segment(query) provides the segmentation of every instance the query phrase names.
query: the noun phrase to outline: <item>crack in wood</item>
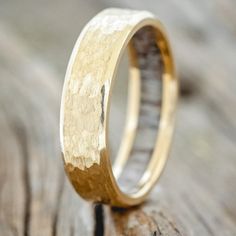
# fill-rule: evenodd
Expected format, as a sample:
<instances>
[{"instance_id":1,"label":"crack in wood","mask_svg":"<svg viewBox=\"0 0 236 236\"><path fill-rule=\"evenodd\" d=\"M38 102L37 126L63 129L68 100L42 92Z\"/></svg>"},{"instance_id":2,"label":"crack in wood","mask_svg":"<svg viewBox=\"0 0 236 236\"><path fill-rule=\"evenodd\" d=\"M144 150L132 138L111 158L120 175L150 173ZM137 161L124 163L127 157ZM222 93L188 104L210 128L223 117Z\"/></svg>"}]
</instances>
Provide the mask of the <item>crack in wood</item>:
<instances>
[{"instance_id":1,"label":"crack in wood","mask_svg":"<svg viewBox=\"0 0 236 236\"><path fill-rule=\"evenodd\" d=\"M104 210L102 204L96 204L94 207L94 213L95 223L94 232L94 236L104 236Z\"/></svg>"},{"instance_id":2,"label":"crack in wood","mask_svg":"<svg viewBox=\"0 0 236 236\"><path fill-rule=\"evenodd\" d=\"M167 218L163 212L159 212L159 214L163 219L167 219L166 220L175 232L181 236L182 235L178 228L176 226L173 222L174 221L172 221L168 218Z\"/></svg>"},{"instance_id":3,"label":"crack in wood","mask_svg":"<svg viewBox=\"0 0 236 236\"><path fill-rule=\"evenodd\" d=\"M151 218L155 224L157 229L158 230L154 232L154 236L158 235L157 234L158 232L159 236L163 235L162 234L162 233L158 224L156 220L152 215Z\"/></svg>"},{"instance_id":4,"label":"crack in wood","mask_svg":"<svg viewBox=\"0 0 236 236\"><path fill-rule=\"evenodd\" d=\"M171 220L161 211L160 212L152 211L150 216L148 217L152 217L151 218L155 224L157 228L158 235L160 236L165 235L165 233L163 234L162 230L160 228L159 224L156 219L154 215L158 215L158 217L162 218L171 228L177 235L182 236L183 236L183 235L177 227L175 223Z\"/></svg>"},{"instance_id":5,"label":"crack in wood","mask_svg":"<svg viewBox=\"0 0 236 236\"><path fill-rule=\"evenodd\" d=\"M23 173L22 173L25 185L25 204L24 223L24 236L28 236L29 234L30 219L31 215L30 209L31 205L31 188L30 183L29 164L29 159L28 148L27 137L26 132L22 124L22 127L20 124L12 123L13 131L17 137L17 139L19 143L19 147L21 148L23 160Z\"/></svg>"}]
</instances>

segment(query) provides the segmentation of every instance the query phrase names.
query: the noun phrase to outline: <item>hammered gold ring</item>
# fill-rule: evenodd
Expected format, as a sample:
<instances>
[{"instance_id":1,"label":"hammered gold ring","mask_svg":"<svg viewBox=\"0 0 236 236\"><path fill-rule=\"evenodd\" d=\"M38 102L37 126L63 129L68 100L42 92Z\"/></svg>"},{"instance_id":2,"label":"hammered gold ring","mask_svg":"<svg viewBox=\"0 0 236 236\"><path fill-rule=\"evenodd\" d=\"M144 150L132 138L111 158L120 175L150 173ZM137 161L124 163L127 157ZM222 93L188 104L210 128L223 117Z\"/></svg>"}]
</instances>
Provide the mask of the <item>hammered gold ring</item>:
<instances>
[{"instance_id":1,"label":"hammered gold ring","mask_svg":"<svg viewBox=\"0 0 236 236\"><path fill-rule=\"evenodd\" d=\"M139 204L144 201L158 179L166 162L172 138L178 91L178 83L175 71L172 54L166 34L160 22L150 12L121 9L106 9L94 17L83 29L74 47L67 69L62 95L60 121L60 132L61 146L66 173L75 189L83 198L94 202L98 202L120 207L126 207ZM112 89L116 76L117 67L126 47L129 53L129 88L126 123L118 153L116 159L112 165L110 158L108 138L109 114ZM124 181L129 187L123 188L120 180L125 173L123 173L130 159L134 160L138 156L144 158L150 158L142 174L135 184L130 181ZM127 170L128 175L132 176L131 168ZM150 139L154 139L153 144L150 148Z\"/></svg>"}]
</instances>

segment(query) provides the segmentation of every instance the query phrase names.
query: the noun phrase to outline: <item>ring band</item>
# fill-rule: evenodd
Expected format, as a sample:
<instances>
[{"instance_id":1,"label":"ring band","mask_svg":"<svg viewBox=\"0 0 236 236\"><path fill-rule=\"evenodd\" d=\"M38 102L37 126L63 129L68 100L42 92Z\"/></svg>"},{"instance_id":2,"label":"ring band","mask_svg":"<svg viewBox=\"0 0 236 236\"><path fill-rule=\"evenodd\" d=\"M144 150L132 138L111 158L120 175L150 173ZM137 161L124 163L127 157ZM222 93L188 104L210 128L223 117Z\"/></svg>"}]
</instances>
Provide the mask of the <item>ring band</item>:
<instances>
[{"instance_id":1,"label":"ring band","mask_svg":"<svg viewBox=\"0 0 236 236\"><path fill-rule=\"evenodd\" d=\"M178 91L178 83L170 47L163 26L150 12L119 9L106 9L97 15L85 26L76 43L69 62L65 78L61 103L60 126L60 135L62 152L65 166L65 170L74 188L83 198L96 202L100 202L120 207L134 206L143 202L159 177L166 162L172 137ZM110 101L117 68L121 57L127 46L129 50L130 70L127 119L119 151L112 169L109 153L108 130ZM144 136L153 135L155 139L154 145L148 153L151 157L144 173L135 188L123 191L117 181L123 171L128 159L135 154L135 150L140 149L140 145L148 146L145 142L138 140L138 136Z\"/></svg>"}]
</instances>

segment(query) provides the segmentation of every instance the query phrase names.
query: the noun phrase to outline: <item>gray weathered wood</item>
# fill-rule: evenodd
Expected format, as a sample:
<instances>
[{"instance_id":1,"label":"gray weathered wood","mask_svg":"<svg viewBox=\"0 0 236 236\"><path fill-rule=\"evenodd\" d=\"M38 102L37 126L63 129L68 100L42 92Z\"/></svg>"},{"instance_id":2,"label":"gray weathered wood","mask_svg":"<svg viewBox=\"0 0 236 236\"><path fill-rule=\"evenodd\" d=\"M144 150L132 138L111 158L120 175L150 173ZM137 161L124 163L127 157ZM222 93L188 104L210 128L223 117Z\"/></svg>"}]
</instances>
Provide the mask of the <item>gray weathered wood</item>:
<instances>
[{"instance_id":1,"label":"gray weathered wood","mask_svg":"<svg viewBox=\"0 0 236 236\"><path fill-rule=\"evenodd\" d=\"M113 1L52 1L45 3L27 0L18 2L12 1L0 2L0 131L0 235L139 235L222 235L231 236L236 235L236 122L235 118L236 112L235 104L236 100L236 64L235 29L236 23L235 10L236 4L232 1L179 1L175 0L161 1L129 1L125 0ZM162 20L168 31L175 53L178 71L181 81L181 93L176 132L170 159L162 177L146 203L141 206L127 210L113 209L101 206L94 206L78 197L68 182L63 171L60 155L58 130L60 97L64 73L72 46L84 23L101 9L109 6L117 6L151 10ZM121 101L114 102L117 116L123 116L119 109ZM112 137L117 142L116 132L112 131ZM118 95L122 93L120 87Z\"/></svg>"}]
</instances>

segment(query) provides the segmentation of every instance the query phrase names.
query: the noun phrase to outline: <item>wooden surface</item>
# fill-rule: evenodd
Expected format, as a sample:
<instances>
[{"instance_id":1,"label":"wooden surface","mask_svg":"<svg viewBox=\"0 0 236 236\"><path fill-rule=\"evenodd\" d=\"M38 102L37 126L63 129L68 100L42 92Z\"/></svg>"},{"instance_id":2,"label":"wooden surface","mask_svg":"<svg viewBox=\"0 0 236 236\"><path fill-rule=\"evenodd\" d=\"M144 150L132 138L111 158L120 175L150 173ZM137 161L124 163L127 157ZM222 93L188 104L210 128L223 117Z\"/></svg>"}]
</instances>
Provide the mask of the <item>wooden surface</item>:
<instances>
[{"instance_id":1,"label":"wooden surface","mask_svg":"<svg viewBox=\"0 0 236 236\"><path fill-rule=\"evenodd\" d=\"M0 235L150 235L210 235L236 236L236 105L236 59L236 30L235 3L229 0L203 1L179 1L175 0L161 1L129 1L125 0L109 1L84 1L80 0L58 1L6 1L0 0L0 184ZM63 79L69 55L81 28L97 11L110 6L128 7L151 10L163 21L169 33L175 52L181 84L181 93L176 132L170 160L160 181L145 204L139 207L127 210L91 205L77 196L65 177L60 156L59 141L59 105ZM115 111L121 115L119 108Z\"/></svg>"}]
</instances>

